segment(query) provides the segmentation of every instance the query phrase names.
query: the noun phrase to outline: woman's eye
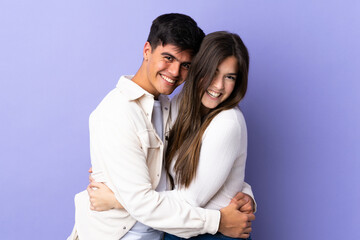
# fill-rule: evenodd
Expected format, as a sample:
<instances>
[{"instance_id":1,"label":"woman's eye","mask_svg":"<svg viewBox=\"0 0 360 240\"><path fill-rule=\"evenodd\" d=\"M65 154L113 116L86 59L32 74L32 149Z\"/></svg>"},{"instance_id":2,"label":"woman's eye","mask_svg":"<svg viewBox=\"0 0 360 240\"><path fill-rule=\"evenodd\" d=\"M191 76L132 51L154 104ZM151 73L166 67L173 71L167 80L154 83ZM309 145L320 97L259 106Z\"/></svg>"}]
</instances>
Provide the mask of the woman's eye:
<instances>
[{"instance_id":1,"label":"woman's eye","mask_svg":"<svg viewBox=\"0 0 360 240\"><path fill-rule=\"evenodd\" d=\"M227 76L228 79L233 80L235 81L236 79L236 77L234 76L229 75L231 76Z\"/></svg>"}]
</instances>

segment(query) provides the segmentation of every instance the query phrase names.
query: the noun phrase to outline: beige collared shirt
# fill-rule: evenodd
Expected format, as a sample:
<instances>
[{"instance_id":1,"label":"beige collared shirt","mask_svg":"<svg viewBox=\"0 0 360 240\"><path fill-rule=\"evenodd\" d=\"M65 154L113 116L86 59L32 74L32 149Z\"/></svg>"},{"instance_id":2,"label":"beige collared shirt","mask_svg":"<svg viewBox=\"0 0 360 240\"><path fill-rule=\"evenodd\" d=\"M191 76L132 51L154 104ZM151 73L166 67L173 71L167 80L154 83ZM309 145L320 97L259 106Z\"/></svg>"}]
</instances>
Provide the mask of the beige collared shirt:
<instances>
[{"instance_id":1,"label":"beige collared shirt","mask_svg":"<svg viewBox=\"0 0 360 240\"><path fill-rule=\"evenodd\" d=\"M91 211L87 191L76 194L75 201L76 210L75 225L80 240L100 239L105 240L119 239L138 221L156 229L187 238L196 235L206 233L214 234L218 230L220 218L220 211L193 207L186 203L176 191L171 191L158 193L154 190L159 182L164 151L164 145L154 129L151 120L154 97L130 80L131 76L122 76L119 81L116 88L108 94L90 116L90 139L91 159L94 179L98 182L104 182L111 188L119 202L123 205L126 210L112 210L101 212ZM165 96L160 95L159 99L163 108L164 133L168 127L169 99Z\"/></svg>"}]
</instances>

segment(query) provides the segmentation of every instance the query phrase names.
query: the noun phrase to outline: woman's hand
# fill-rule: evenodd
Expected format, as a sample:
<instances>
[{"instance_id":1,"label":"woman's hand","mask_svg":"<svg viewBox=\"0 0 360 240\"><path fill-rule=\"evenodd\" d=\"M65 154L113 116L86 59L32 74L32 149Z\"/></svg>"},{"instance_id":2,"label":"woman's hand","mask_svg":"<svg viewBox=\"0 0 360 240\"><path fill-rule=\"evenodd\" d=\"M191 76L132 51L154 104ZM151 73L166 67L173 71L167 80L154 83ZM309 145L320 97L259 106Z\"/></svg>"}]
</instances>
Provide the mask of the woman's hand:
<instances>
[{"instance_id":1,"label":"woman's hand","mask_svg":"<svg viewBox=\"0 0 360 240\"><path fill-rule=\"evenodd\" d=\"M240 192L236 193L238 194L230 201L236 204L238 204L240 200L242 204L240 206L239 210L244 213L251 214L249 213L254 213L254 201L250 195Z\"/></svg>"},{"instance_id":2,"label":"woman's hand","mask_svg":"<svg viewBox=\"0 0 360 240\"><path fill-rule=\"evenodd\" d=\"M90 200L90 209L96 211L104 211L112 209L123 209L123 206L119 203L115 197L114 193L112 191L108 186L103 183L101 183L95 182L91 175L92 171L91 167L89 170L90 176L89 174L89 179L90 183L87 188L88 193Z\"/></svg>"},{"instance_id":3,"label":"woman's hand","mask_svg":"<svg viewBox=\"0 0 360 240\"><path fill-rule=\"evenodd\" d=\"M240 210L241 212L246 213L254 213L255 209L254 211L254 201L251 196L250 196L247 194L245 194L245 199L249 201L241 207Z\"/></svg>"},{"instance_id":4,"label":"woman's hand","mask_svg":"<svg viewBox=\"0 0 360 240\"><path fill-rule=\"evenodd\" d=\"M221 209L220 210L221 215L219 227L218 231L227 236L235 238L245 238L245 239L249 238L250 233L252 230L251 226L254 219L255 221L255 215L251 213L247 214L240 211L239 210L241 207L248 203L249 200L245 198L243 193L238 193L231 201L228 206Z\"/></svg>"}]
</instances>

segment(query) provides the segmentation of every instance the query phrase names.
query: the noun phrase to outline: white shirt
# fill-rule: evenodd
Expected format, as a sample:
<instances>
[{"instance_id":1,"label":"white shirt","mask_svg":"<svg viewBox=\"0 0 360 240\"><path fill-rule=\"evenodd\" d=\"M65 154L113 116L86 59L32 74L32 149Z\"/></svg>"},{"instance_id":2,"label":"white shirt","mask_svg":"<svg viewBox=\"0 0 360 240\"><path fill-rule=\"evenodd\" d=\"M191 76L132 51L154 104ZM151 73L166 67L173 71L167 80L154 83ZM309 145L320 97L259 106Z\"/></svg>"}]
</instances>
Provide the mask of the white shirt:
<instances>
[{"instance_id":1,"label":"white shirt","mask_svg":"<svg viewBox=\"0 0 360 240\"><path fill-rule=\"evenodd\" d=\"M158 136L162 138L162 141L164 141L164 136L163 131L164 127L163 122L163 113L161 103L159 100L155 100L154 102L154 106L152 116L152 121L154 128L155 128L158 135ZM157 192L161 192L167 190L167 181L166 172L164 166L162 168L160 179L160 181L156 189Z\"/></svg>"},{"instance_id":2,"label":"white shirt","mask_svg":"<svg viewBox=\"0 0 360 240\"><path fill-rule=\"evenodd\" d=\"M84 191L75 196L75 225L79 238L83 240L118 240L127 233L137 220L153 228L186 238L203 233L216 233L219 227L220 211L193 207L181 199L177 191L163 192L159 193L155 191L160 179L164 147L163 143L154 130L151 119L154 102L154 97L145 91L127 77L123 75L115 89L108 94L90 116L90 139L91 161L93 168L93 176L96 182L105 182L114 193L118 201L123 205L126 210L120 210L112 209L108 211L98 212L90 210L88 193ZM164 111L163 117L164 127L167 127L169 103L167 97L160 95L159 99Z\"/></svg>"},{"instance_id":3,"label":"white shirt","mask_svg":"<svg viewBox=\"0 0 360 240\"><path fill-rule=\"evenodd\" d=\"M240 191L247 193L253 197L250 186L244 182L246 157L247 155L247 130L245 120L239 108L234 108L220 112L211 122L205 131L202 139L202 143L200 153L199 163L195 177L188 188L181 188L180 190L176 184L175 186L183 198L193 206L198 206L211 209L220 209L228 205L232 198ZM177 96L171 101L171 118L175 122L180 102ZM172 167L174 166L176 159L172 160ZM170 173L174 178L175 173L171 170Z\"/></svg>"},{"instance_id":4,"label":"white shirt","mask_svg":"<svg viewBox=\"0 0 360 240\"><path fill-rule=\"evenodd\" d=\"M163 236L163 232L154 229L142 223L137 221L133 227L123 236L122 240L160 240ZM162 116L163 116L161 104L160 100L155 100L153 108L151 121L158 136L163 136L163 121ZM156 189L157 192L161 192L166 190L166 176L164 168L162 168L162 172L159 183Z\"/></svg>"}]
</instances>

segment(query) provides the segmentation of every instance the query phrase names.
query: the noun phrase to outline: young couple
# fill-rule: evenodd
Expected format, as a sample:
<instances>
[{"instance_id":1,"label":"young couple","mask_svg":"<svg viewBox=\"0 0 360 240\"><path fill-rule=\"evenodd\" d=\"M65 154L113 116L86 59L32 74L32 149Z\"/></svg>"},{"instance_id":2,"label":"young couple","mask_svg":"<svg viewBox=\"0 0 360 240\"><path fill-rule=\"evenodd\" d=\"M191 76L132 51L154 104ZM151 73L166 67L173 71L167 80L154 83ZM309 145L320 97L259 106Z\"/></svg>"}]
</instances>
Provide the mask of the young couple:
<instances>
[{"instance_id":1,"label":"young couple","mask_svg":"<svg viewBox=\"0 0 360 240\"><path fill-rule=\"evenodd\" d=\"M153 240L162 239L165 231L165 239L176 239L193 237L193 239L221 239L248 238L251 231L251 222L256 218L253 214L255 208L251 187L244 182L244 175L247 150L247 134L245 120L237 105L246 93L248 76L249 60L247 49L238 35L226 32L215 32L206 36L193 19L188 16L180 14L164 14L154 20L146 43L143 50L143 62L134 76L122 76L115 89L108 94L90 116L90 144L92 169L91 182L87 190L75 195L75 226L69 239L91 240L144 239ZM169 101L168 95L186 79L184 86L180 94Z\"/></svg>"}]
</instances>

